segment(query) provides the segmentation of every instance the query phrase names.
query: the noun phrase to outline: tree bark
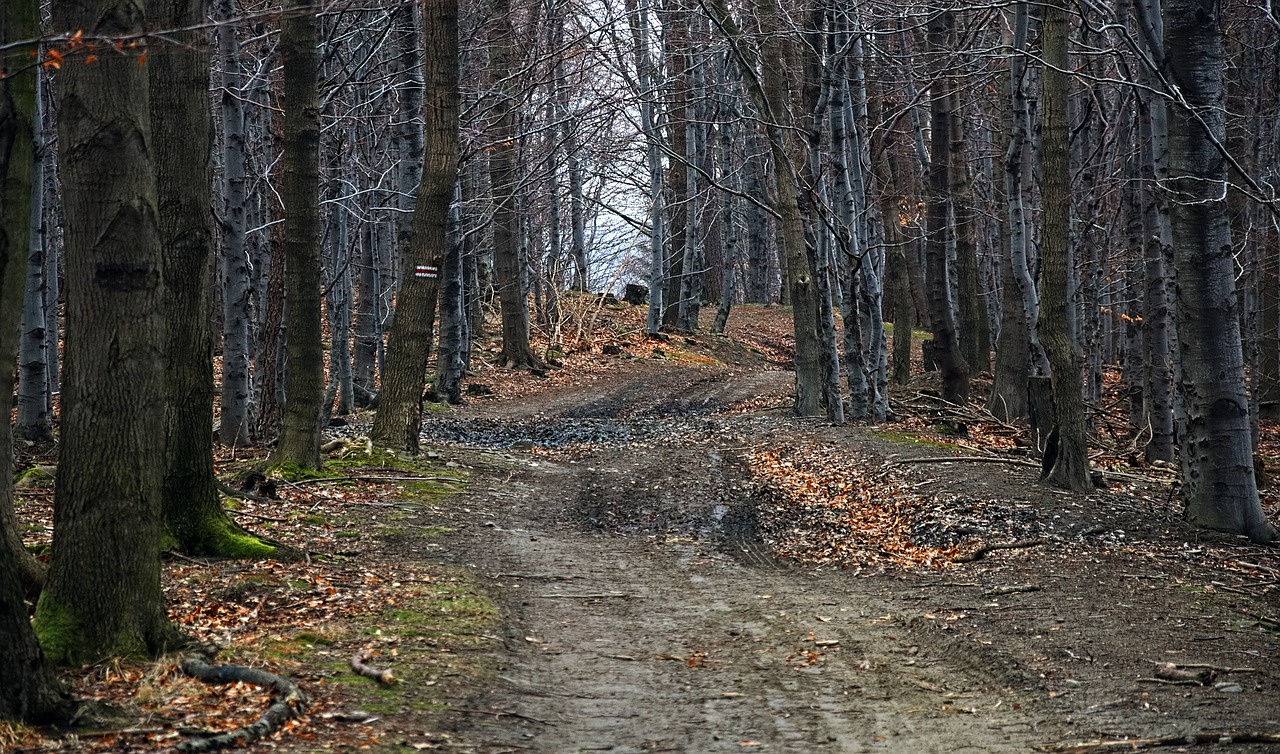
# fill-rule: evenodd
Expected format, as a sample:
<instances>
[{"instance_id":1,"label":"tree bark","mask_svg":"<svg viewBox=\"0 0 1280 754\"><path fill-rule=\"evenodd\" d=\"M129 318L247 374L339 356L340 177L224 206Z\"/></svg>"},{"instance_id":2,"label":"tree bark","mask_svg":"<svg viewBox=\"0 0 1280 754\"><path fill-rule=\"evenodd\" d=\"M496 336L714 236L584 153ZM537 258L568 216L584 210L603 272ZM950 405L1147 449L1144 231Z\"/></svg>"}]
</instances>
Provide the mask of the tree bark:
<instances>
[{"instance_id":1,"label":"tree bark","mask_svg":"<svg viewBox=\"0 0 1280 754\"><path fill-rule=\"evenodd\" d=\"M18 403L14 432L16 436L27 441L45 442L54 440L52 417L51 385L49 375L49 341L47 337L46 317L51 308L46 305L49 292L46 275L46 249L48 245L44 214L46 156L53 144L44 131L42 109L46 75L37 69L34 116L32 123L34 134L33 172L30 183L30 218L26 285L22 308L19 354Z\"/></svg>"},{"instance_id":2,"label":"tree bark","mask_svg":"<svg viewBox=\"0 0 1280 754\"><path fill-rule=\"evenodd\" d=\"M28 268L26 250L28 242L34 161L34 140L38 73L34 66L0 80L0 387L0 396L6 409L11 405L25 274ZM37 593L45 578L45 568L24 547L13 505L11 435L7 412L0 422L0 556L8 575L16 579L19 588L17 605L21 605L21 595ZM6 9L0 7L0 41L35 39L39 33L39 12L36 0L17 0ZM0 601L9 598L6 591L0 595ZM4 655L0 655L0 667L4 666ZM27 613L23 605L20 611L23 616ZM8 589L7 584L0 584L0 589Z\"/></svg>"},{"instance_id":3,"label":"tree bark","mask_svg":"<svg viewBox=\"0 0 1280 754\"><path fill-rule=\"evenodd\" d=\"M320 423L324 385L324 365L321 326L321 278L319 196L319 128L317 0L285 0L281 25L280 51L284 75L284 137L283 172L285 283L287 327L286 339L285 400L280 441L270 459L271 464L293 464L301 468L319 468Z\"/></svg>"},{"instance_id":4,"label":"tree bark","mask_svg":"<svg viewBox=\"0 0 1280 754\"><path fill-rule=\"evenodd\" d=\"M207 16L203 0L148 0L148 15L152 28L176 29L168 37L174 44L151 55L148 66L152 140L159 207L159 225L164 274L164 303L167 327L165 377L165 467L162 496L165 527L178 549L190 555L230 557L266 557L276 549L247 534L222 507L213 464L213 374L211 320L214 250L210 189L212 177L211 150L192 149L192 144L213 144L208 85L210 56L206 33L182 30L197 27Z\"/></svg>"},{"instance_id":5,"label":"tree bark","mask_svg":"<svg viewBox=\"0 0 1280 754\"><path fill-rule=\"evenodd\" d=\"M219 0L216 16L226 23L215 30L222 68L220 103L222 122L222 197L224 245L221 268L223 288L223 329L219 432L220 444L230 447L251 445L254 440L250 420L250 377L249 360L250 306L250 266L246 248L246 220L247 204L245 129L240 52L235 26L230 23L236 13L236 0Z\"/></svg>"},{"instance_id":6,"label":"tree bark","mask_svg":"<svg viewBox=\"0 0 1280 754\"><path fill-rule=\"evenodd\" d=\"M1045 5L1042 31L1044 68L1042 80L1043 94L1042 127L1042 191L1044 210L1042 252L1041 313L1037 325L1038 334L1052 368L1052 389L1057 452L1043 479L1049 484L1081 492L1092 490L1088 459L1081 382L1082 367L1068 329L1069 225L1071 198L1069 177L1067 14L1060 4Z\"/></svg>"},{"instance_id":7,"label":"tree bark","mask_svg":"<svg viewBox=\"0 0 1280 754\"><path fill-rule=\"evenodd\" d=\"M47 655L57 663L82 663L110 656L161 653L178 637L167 619L160 581L161 494L164 466L164 389L165 337L162 265L149 116L147 70L132 55L104 55L92 65L66 65L60 72L57 90L66 227L66 365L62 395L61 454L55 490L54 537L49 578L36 607L35 626ZM84 0L55 5L54 28L98 35L140 37L146 26L142 0Z\"/></svg>"},{"instance_id":8,"label":"tree bark","mask_svg":"<svg viewBox=\"0 0 1280 754\"><path fill-rule=\"evenodd\" d=\"M493 142L489 155L491 188L495 205L493 217L494 277L499 299L502 324L502 351L500 359L508 368L537 368L542 365L531 348L527 296L523 280L520 250L520 215L517 198L520 182L516 163L518 150L516 72L520 65L510 0L493 0L492 15L494 20L493 35L489 42L491 80L496 89L495 120L491 135Z\"/></svg>"},{"instance_id":9,"label":"tree bark","mask_svg":"<svg viewBox=\"0 0 1280 754\"><path fill-rule=\"evenodd\" d=\"M1166 68L1185 105L1172 109L1169 120L1170 152L1169 190L1173 211L1174 258L1180 369L1179 388L1186 404L1187 424L1183 447L1184 485L1188 520L1195 525L1249 536L1256 543L1276 540L1277 532L1260 507L1255 479L1236 291L1226 203L1227 169L1219 149L1226 141L1223 32L1220 0L1167 0L1164 7Z\"/></svg>"},{"instance_id":10,"label":"tree bark","mask_svg":"<svg viewBox=\"0 0 1280 754\"><path fill-rule=\"evenodd\" d=\"M428 98L424 136L425 158L414 217L414 226L390 334L378 410L370 436L379 446L417 452L421 421L423 396L440 280L422 268L429 266L438 270L447 248L449 212L458 172L458 119L459 115L458 62L458 0L426 0L423 17L423 62Z\"/></svg>"},{"instance_id":11,"label":"tree bark","mask_svg":"<svg viewBox=\"0 0 1280 754\"><path fill-rule=\"evenodd\" d=\"M947 247L950 207L956 198L950 195L951 187L950 180L954 95L944 67L940 62L935 68L938 75L937 92L931 107L931 148L929 160L929 196L927 214L927 264L926 275L933 346L941 373L943 398L951 403L964 404L969 396L969 368L960 351L950 281ZM927 29L930 50L941 61L949 46L954 30L954 13L950 10L942 10L930 18Z\"/></svg>"}]
</instances>

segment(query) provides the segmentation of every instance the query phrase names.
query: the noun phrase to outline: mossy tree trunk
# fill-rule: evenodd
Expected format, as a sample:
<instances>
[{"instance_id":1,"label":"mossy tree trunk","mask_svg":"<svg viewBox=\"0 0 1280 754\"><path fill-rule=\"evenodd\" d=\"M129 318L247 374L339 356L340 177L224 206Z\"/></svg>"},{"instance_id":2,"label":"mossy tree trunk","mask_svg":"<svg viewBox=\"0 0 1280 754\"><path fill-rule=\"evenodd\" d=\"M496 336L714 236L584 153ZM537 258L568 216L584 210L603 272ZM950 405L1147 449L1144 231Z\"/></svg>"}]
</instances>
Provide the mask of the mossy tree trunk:
<instances>
[{"instance_id":1,"label":"mossy tree trunk","mask_svg":"<svg viewBox=\"0 0 1280 754\"><path fill-rule=\"evenodd\" d=\"M214 248L210 189L212 177L211 151L191 148L192 144L212 143L208 78L210 55L206 33L176 30L167 36L174 44L153 51L148 60L150 107L164 277L166 323L165 418L165 469L162 502L165 527L178 549L189 554L231 557L268 556L276 549L243 532L222 507L213 466L213 371L211 322ZM204 0L148 0L148 12L152 28L195 29L207 15Z\"/></svg>"},{"instance_id":2,"label":"mossy tree trunk","mask_svg":"<svg viewBox=\"0 0 1280 754\"><path fill-rule=\"evenodd\" d=\"M271 464L291 464L311 470L320 466L320 425L324 386L323 345L321 327L320 219L319 208L319 156L320 124L317 86L319 41L316 14L319 8L315 0L284 0L280 45L283 68L284 108L283 200L285 213L284 226L286 332L285 403L279 444L271 457Z\"/></svg>"},{"instance_id":3,"label":"mossy tree trunk","mask_svg":"<svg viewBox=\"0 0 1280 754\"><path fill-rule=\"evenodd\" d=\"M459 75L458 62L458 0L425 0L423 15L424 74L428 103L425 112L425 158L414 216L414 224L389 339L378 410L370 436L379 446L417 452L428 356L430 350L440 280L428 271L419 274L421 267L435 267L437 277L448 243L448 218L458 172Z\"/></svg>"},{"instance_id":4,"label":"mossy tree trunk","mask_svg":"<svg viewBox=\"0 0 1280 754\"><path fill-rule=\"evenodd\" d=\"M29 586L31 558L22 548L12 505L12 461L10 428L7 414L0 424L0 632L0 719L19 719L35 723L64 718L71 706L46 662L28 618L23 596ZM30 67L0 80L0 384L7 388L0 392L6 407L10 405L16 360L22 285L24 281L33 161L33 120L35 111L36 69ZM9 0L0 7L0 45L11 40L32 39L38 36L38 2L34 0Z\"/></svg>"},{"instance_id":5,"label":"mossy tree trunk","mask_svg":"<svg viewBox=\"0 0 1280 754\"><path fill-rule=\"evenodd\" d=\"M35 625L46 654L57 663L81 663L115 655L156 655L172 644L178 635L167 619L160 581L161 506L164 448L164 320L162 267L149 118L147 71L133 55L103 55L92 66L73 61L61 68L58 84L59 139L66 227L66 363L62 390L61 453L55 491L53 549L49 578L38 602ZM78 0L55 4L54 30L84 30L86 36L139 38L146 26L142 0Z\"/></svg>"}]
</instances>

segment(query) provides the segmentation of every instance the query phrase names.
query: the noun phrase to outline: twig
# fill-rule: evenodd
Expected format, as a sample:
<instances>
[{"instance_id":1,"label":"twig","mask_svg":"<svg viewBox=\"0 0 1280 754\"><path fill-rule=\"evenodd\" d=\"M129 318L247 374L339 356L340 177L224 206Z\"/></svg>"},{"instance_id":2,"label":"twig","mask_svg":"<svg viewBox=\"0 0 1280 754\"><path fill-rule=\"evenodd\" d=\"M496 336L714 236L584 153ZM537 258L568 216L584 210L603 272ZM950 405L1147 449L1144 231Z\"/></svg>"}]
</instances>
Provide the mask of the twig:
<instances>
[{"instance_id":1,"label":"twig","mask_svg":"<svg viewBox=\"0 0 1280 754\"><path fill-rule=\"evenodd\" d=\"M350 665L354 672L362 676L370 678L384 685L394 685L397 681L391 670L376 668L365 663L372 658L372 650L366 647L361 649L350 658Z\"/></svg>"},{"instance_id":2,"label":"twig","mask_svg":"<svg viewBox=\"0 0 1280 754\"><path fill-rule=\"evenodd\" d=\"M638 599L637 595L622 593L588 593L586 594L541 594L536 596L540 598L557 599L600 599L609 598L632 599Z\"/></svg>"},{"instance_id":3,"label":"twig","mask_svg":"<svg viewBox=\"0 0 1280 754\"><path fill-rule=\"evenodd\" d=\"M1005 543L985 544L966 554L957 555L951 558L952 562L961 563L974 562L984 557L987 553L998 550L1019 549L1034 547L1045 544L1047 540L1043 538L1039 538Z\"/></svg>"},{"instance_id":4,"label":"twig","mask_svg":"<svg viewBox=\"0 0 1280 754\"><path fill-rule=\"evenodd\" d=\"M433 475L429 476L356 476L326 477L300 480L296 482L286 482L295 487L311 484L321 484L357 481L376 483L410 482L417 481L439 481L460 483L464 480L452 476Z\"/></svg>"}]
</instances>

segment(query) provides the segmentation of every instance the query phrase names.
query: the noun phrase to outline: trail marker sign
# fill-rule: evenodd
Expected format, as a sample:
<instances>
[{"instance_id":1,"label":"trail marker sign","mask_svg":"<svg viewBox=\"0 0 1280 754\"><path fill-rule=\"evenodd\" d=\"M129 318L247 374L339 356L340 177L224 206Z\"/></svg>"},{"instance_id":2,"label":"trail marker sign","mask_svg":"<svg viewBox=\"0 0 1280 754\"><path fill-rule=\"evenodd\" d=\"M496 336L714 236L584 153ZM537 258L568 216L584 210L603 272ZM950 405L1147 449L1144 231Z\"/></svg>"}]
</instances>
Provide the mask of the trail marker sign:
<instances>
[{"instance_id":1,"label":"trail marker sign","mask_svg":"<svg viewBox=\"0 0 1280 754\"><path fill-rule=\"evenodd\" d=\"M439 269L437 266L425 265L415 265L415 277L422 278L429 278L434 279L439 277Z\"/></svg>"}]
</instances>

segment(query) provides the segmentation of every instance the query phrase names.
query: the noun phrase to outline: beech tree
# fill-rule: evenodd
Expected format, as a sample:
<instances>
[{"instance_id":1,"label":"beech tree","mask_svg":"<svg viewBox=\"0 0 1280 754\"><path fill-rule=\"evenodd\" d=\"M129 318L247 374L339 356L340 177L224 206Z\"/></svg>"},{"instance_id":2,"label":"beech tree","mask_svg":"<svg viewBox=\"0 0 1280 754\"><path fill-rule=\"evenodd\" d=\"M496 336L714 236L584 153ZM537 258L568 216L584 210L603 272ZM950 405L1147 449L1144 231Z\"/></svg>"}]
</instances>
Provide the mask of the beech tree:
<instances>
[{"instance_id":1,"label":"beech tree","mask_svg":"<svg viewBox=\"0 0 1280 754\"><path fill-rule=\"evenodd\" d=\"M35 47L19 45L0 58L0 284L0 385L6 386L0 393L7 407L12 396L21 296L26 268L26 251L32 178L37 66L25 54ZM45 660L30 622L23 595L31 588L30 557L22 546L13 510L12 463L10 425L7 419L0 421L0 718L40 723L62 719L71 711L66 695ZM39 27L38 3L34 0L18 0L0 5L0 45L37 38Z\"/></svg>"},{"instance_id":2,"label":"beech tree","mask_svg":"<svg viewBox=\"0 0 1280 754\"><path fill-rule=\"evenodd\" d=\"M324 365L321 332L321 280L319 198L319 105L317 91L318 63L317 0L285 0L281 23L281 57L284 70L284 176L283 180L285 280L287 325L285 387L286 399L279 445L271 457L271 464L291 463L303 468L317 468L320 463L320 427L324 380Z\"/></svg>"},{"instance_id":3,"label":"beech tree","mask_svg":"<svg viewBox=\"0 0 1280 754\"><path fill-rule=\"evenodd\" d=\"M1239 324L1239 311L1226 202L1224 79L1225 65L1221 0L1164 0L1164 62L1177 104L1169 114L1170 167L1167 185L1173 209L1173 240L1180 369L1179 387L1187 412L1183 456L1188 521L1199 526L1246 535L1255 542L1275 541L1278 530L1267 520L1259 503L1254 471Z\"/></svg>"},{"instance_id":4,"label":"beech tree","mask_svg":"<svg viewBox=\"0 0 1280 754\"><path fill-rule=\"evenodd\" d=\"M1046 459L1045 480L1052 484L1082 492L1091 490L1081 383L1081 368L1068 328L1069 221L1072 206L1068 166L1068 35L1066 10L1059 4L1044 5L1043 34L1043 97L1042 126L1043 136L1042 159L1044 208L1044 235L1042 255L1041 313L1037 325L1037 334L1046 351L1052 370L1053 429Z\"/></svg>"},{"instance_id":5,"label":"beech tree","mask_svg":"<svg viewBox=\"0 0 1280 754\"><path fill-rule=\"evenodd\" d=\"M179 549L190 554L225 556L267 556L276 549L246 534L222 507L213 465L213 373L211 320L214 247L211 207L212 150L191 149L191 143L213 144L208 82L210 57L208 35L197 28L207 14L204 0L148 0L148 17L152 28L177 29L167 35L172 44L155 47L148 60L150 117L158 206L159 229L163 267L165 322L165 444L162 504L166 529Z\"/></svg>"},{"instance_id":6,"label":"beech tree","mask_svg":"<svg viewBox=\"0 0 1280 754\"><path fill-rule=\"evenodd\" d=\"M35 626L47 655L58 663L90 662L111 655L155 655L173 644L177 635L166 616L160 583L161 507L164 450L165 340L162 264L151 140L147 72L134 55L103 53L95 63L67 65L62 69L57 89L66 231L66 367L63 377L60 463L55 485L54 532L49 578L36 607ZM54 6L54 27L61 30L83 30L86 37L139 37L147 25L141 0L82 0Z\"/></svg>"},{"instance_id":7,"label":"beech tree","mask_svg":"<svg viewBox=\"0 0 1280 754\"><path fill-rule=\"evenodd\" d=\"M439 272L448 242L449 207L453 199L458 170L458 127L459 107L458 70L458 0L427 0L423 10L424 79L428 84L424 143L426 151L409 249L403 260L403 280L397 300L396 313L389 336L387 361L371 438L381 446L417 452L422 414L422 402L439 288Z\"/></svg>"}]
</instances>

